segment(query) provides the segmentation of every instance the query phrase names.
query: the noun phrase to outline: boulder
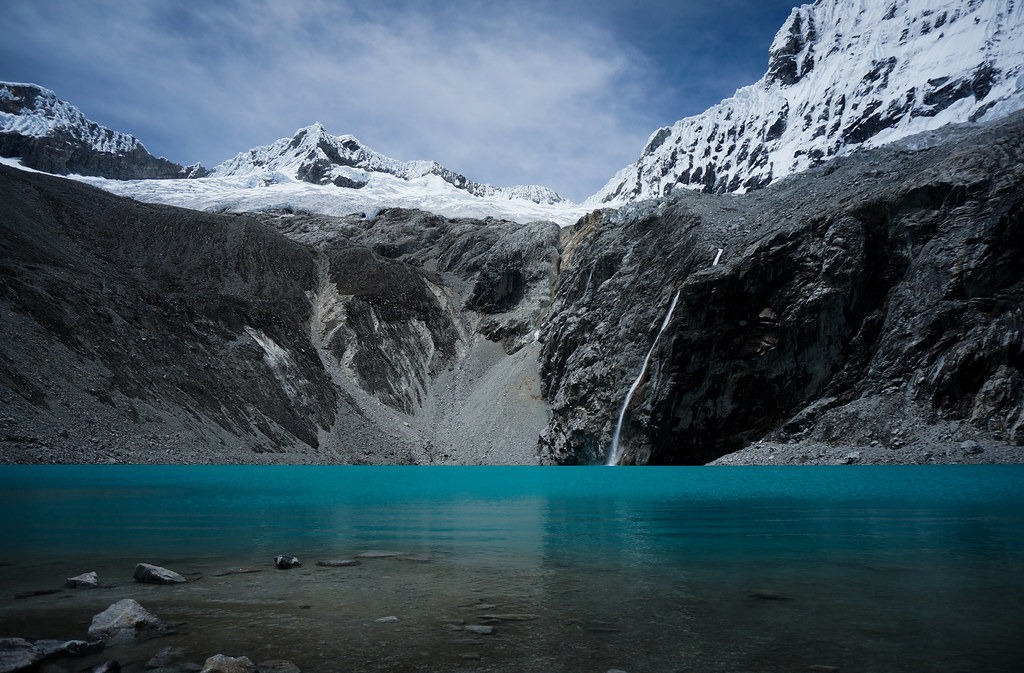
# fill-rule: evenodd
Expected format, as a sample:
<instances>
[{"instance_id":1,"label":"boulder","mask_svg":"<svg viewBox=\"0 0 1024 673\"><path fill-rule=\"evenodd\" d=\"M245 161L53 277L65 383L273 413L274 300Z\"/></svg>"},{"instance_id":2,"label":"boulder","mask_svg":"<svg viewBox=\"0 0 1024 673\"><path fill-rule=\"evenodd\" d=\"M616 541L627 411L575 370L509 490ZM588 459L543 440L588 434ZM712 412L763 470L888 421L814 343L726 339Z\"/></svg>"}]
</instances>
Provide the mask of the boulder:
<instances>
[{"instance_id":1,"label":"boulder","mask_svg":"<svg viewBox=\"0 0 1024 673\"><path fill-rule=\"evenodd\" d=\"M257 673L257 668L249 658L244 656L240 657L232 657L221 654L217 654L208 658L205 663L201 673Z\"/></svg>"},{"instance_id":2,"label":"boulder","mask_svg":"<svg viewBox=\"0 0 1024 673\"><path fill-rule=\"evenodd\" d=\"M90 637L99 639L107 643L122 643L131 642L143 634L163 631L166 627L159 618L146 610L136 601L132 599L122 599L93 617L88 633Z\"/></svg>"},{"instance_id":3,"label":"boulder","mask_svg":"<svg viewBox=\"0 0 1024 673\"><path fill-rule=\"evenodd\" d=\"M133 576L137 582L153 584L169 584L184 583L187 581L185 577L175 572L162 567L146 563L138 563L135 569Z\"/></svg>"},{"instance_id":4,"label":"boulder","mask_svg":"<svg viewBox=\"0 0 1024 673\"><path fill-rule=\"evenodd\" d=\"M94 588L99 585L97 573L92 571L72 577L66 579L65 586L69 588Z\"/></svg>"},{"instance_id":5,"label":"boulder","mask_svg":"<svg viewBox=\"0 0 1024 673\"><path fill-rule=\"evenodd\" d=\"M0 673L15 673L28 670L42 659L42 655L32 643L22 638L0 638Z\"/></svg>"},{"instance_id":6,"label":"boulder","mask_svg":"<svg viewBox=\"0 0 1024 673\"><path fill-rule=\"evenodd\" d=\"M283 555L275 556L274 564L277 569L289 569L302 566L297 557Z\"/></svg>"}]
</instances>

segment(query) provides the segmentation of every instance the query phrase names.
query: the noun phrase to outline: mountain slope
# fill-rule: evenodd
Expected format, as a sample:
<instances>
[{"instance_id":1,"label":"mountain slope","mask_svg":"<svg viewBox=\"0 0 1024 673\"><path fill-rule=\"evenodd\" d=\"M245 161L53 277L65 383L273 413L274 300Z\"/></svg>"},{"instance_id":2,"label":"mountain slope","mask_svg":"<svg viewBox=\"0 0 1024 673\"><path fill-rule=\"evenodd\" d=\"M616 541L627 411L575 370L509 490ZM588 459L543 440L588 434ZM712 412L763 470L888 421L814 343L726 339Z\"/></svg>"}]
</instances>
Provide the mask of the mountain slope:
<instances>
[{"instance_id":1,"label":"mountain slope","mask_svg":"<svg viewBox=\"0 0 1024 673\"><path fill-rule=\"evenodd\" d=\"M154 179L192 177L204 174L206 170L197 165L186 168L162 158L153 157L134 136L107 128L87 119L78 108L60 99L51 91L36 85L0 82L0 157L19 157L23 165L36 170L58 174L73 173L117 179Z\"/></svg>"},{"instance_id":2,"label":"mountain slope","mask_svg":"<svg viewBox=\"0 0 1024 673\"><path fill-rule=\"evenodd\" d=\"M670 197L596 212L567 231L558 285L543 332L542 377L553 416L542 442L542 459L559 463L604 462L620 416L622 463L704 463L741 449L737 462L1020 462L1024 457L1024 119L1023 111L991 123L956 125L841 158L743 195L679 192Z\"/></svg>"},{"instance_id":3,"label":"mountain slope","mask_svg":"<svg viewBox=\"0 0 1024 673\"><path fill-rule=\"evenodd\" d=\"M1024 3L1014 0L822 0L795 8L770 47L768 70L761 80L701 114L654 132L636 163L622 170L586 203L614 205L661 196L679 188L721 193L754 189L861 147L872 147L951 123L997 119L1024 106Z\"/></svg>"}]
</instances>

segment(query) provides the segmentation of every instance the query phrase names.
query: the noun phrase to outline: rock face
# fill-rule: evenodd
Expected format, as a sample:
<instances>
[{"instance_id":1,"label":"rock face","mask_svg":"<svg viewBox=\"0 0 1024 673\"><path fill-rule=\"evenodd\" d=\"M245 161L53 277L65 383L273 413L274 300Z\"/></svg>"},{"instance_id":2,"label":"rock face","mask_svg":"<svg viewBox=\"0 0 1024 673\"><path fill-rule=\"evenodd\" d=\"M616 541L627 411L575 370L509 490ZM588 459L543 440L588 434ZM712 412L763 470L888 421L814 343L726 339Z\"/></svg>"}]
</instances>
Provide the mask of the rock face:
<instances>
[{"instance_id":1,"label":"rock face","mask_svg":"<svg viewBox=\"0 0 1024 673\"><path fill-rule=\"evenodd\" d=\"M114 131L89 120L74 106L58 98L52 91L35 85L0 82L0 156L21 158L23 165L48 173L98 176L121 180L199 177L207 173L200 165L184 167L162 158L153 157L137 139L128 134Z\"/></svg>"},{"instance_id":2,"label":"rock face","mask_svg":"<svg viewBox=\"0 0 1024 673\"><path fill-rule=\"evenodd\" d=\"M748 195L720 196L693 193L592 215L573 227L549 319L543 332L542 377L554 417L542 440L542 457L550 463L590 463L604 460L619 410L676 292L680 299L623 419L623 463L704 463L765 437L783 443L811 439L829 446L885 441L899 454L902 429L943 426L950 444L976 438L1024 447L1024 116L1020 112L996 124L947 129L878 150L859 152ZM712 266L718 248L724 249L719 265Z\"/></svg>"},{"instance_id":3,"label":"rock face","mask_svg":"<svg viewBox=\"0 0 1024 673\"><path fill-rule=\"evenodd\" d=\"M768 70L761 80L701 114L654 132L636 163L622 170L586 203L615 205L666 195L678 188L720 193L755 189L861 147L874 147L951 123L997 119L1024 107L1024 42L1018 38L1024 28L1024 7L1014 0L898 0L878 1L822 0L795 8L770 47Z\"/></svg>"},{"instance_id":4,"label":"rock face","mask_svg":"<svg viewBox=\"0 0 1024 673\"><path fill-rule=\"evenodd\" d=\"M240 218L141 204L66 180L0 167L0 309L5 317L0 323L0 398L7 413L1 420L0 458L6 462L208 462L536 462L536 438L548 419L541 397L535 338L557 274L560 240L556 224L446 219L416 211L388 210L375 217L335 218L285 213Z\"/></svg>"},{"instance_id":5,"label":"rock face","mask_svg":"<svg viewBox=\"0 0 1024 673\"><path fill-rule=\"evenodd\" d=\"M108 643L123 643L130 642L141 636L157 633L164 630L165 626L159 618L145 610L139 603L132 599L122 599L112 605L102 612L94 616L88 631L90 637L99 639Z\"/></svg>"}]
</instances>

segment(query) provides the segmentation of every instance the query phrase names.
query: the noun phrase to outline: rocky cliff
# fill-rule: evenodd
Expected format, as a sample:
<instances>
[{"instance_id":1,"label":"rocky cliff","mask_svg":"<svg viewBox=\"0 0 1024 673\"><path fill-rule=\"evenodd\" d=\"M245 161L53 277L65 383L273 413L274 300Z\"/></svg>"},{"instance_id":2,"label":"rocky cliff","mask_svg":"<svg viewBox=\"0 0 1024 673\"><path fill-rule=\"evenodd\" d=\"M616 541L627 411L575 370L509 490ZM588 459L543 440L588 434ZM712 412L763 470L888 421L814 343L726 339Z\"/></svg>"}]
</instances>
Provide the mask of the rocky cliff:
<instances>
[{"instance_id":1,"label":"rocky cliff","mask_svg":"<svg viewBox=\"0 0 1024 673\"><path fill-rule=\"evenodd\" d=\"M19 157L23 165L40 171L57 174L77 174L123 180L199 177L207 173L200 164L184 167L164 159L152 156L135 136L107 128L89 120L74 106L58 98L52 91L35 85L0 82L0 157Z\"/></svg>"},{"instance_id":2,"label":"rocky cliff","mask_svg":"<svg viewBox=\"0 0 1024 673\"><path fill-rule=\"evenodd\" d=\"M548 418L540 396L535 332L551 291L558 258L559 228L553 224L520 225L498 221L449 220L412 211L389 210L372 219L268 214L259 219L141 204L69 181L0 166L0 403L0 462L490 462L535 462L536 438Z\"/></svg>"},{"instance_id":3,"label":"rocky cliff","mask_svg":"<svg viewBox=\"0 0 1024 673\"><path fill-rule=\"evenodd\" d=\"M552 309L543 329L542 380L554 416L541 441L542 459L554 463L591 463L605 460L618 413L677 292L679 299L623 418L622 463L705 463L763 440L773 442L760 460L779 452L799 462L958 460L961 446L976 454L985 446L1024 447L1024 117L1019 113L998 124L951 127L881 149L857 152L745 196L689 193L592 214L570 229Z\"/></svg>"}]
</instances>

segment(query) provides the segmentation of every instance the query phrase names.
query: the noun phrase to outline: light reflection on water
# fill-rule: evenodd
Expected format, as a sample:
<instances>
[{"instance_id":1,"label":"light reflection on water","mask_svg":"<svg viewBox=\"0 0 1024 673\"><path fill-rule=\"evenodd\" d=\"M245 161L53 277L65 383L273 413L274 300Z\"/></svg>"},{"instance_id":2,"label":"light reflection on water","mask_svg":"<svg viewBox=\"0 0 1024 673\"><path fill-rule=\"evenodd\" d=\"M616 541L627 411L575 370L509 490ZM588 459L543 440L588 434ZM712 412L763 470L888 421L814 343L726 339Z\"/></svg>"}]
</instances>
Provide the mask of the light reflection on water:
<instances>
[{"instance_id":1,"label":"light reflection on water","mask_svg":"<svg viewBox=\"0 0 1024 673\"><path fill-rule=\"evenodd\" d=\"M1024 469L1015 466L834 468L491 468L0 466L0 562L0 636L82 638L90 617L121 597L135 597L152 611L183 626L178 634L114 652L130 672L167 644L182 644L198 662L217 652L296 661L305 670L658 671L801 670L811 666L880 671L1019 670L1024 592ZM149 587L129 581L137 560L167 565L203 578L182 587ZM61 585L63 578L94 568L111 588L13 600L16 592ZM315 559L348 557L370 549L398 550L430 560L368 559L354 568L316 568ZM306 563L301 570L281 572L268 567L272 555L296 554ZM459 622L494 624L493 637L458 631ZM261 573L220 577L216 574L237 566L261 569ZM393 614L401 619L388 630L374 619ZM530 619L494 619L496 612Z\"/></svg>"}]
</instances>

